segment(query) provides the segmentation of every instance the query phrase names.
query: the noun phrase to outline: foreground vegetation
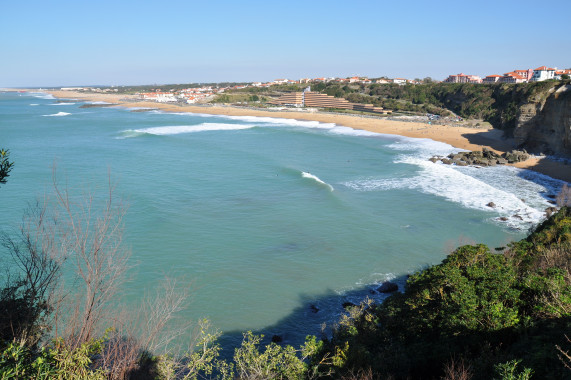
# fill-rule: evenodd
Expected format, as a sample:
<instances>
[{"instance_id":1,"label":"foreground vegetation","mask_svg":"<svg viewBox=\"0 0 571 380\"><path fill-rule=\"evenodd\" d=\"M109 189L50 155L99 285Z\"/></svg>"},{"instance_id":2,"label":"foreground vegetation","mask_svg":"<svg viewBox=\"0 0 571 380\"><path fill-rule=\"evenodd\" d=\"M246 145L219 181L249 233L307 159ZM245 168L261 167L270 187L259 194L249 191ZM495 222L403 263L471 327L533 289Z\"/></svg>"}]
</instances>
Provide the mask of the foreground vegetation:
<instances>
[{"instance_id":1,"label":"foreground vegetation","mask_svg":"<svg viewBox=\"0 0 571 380\"><path fill-rule=\"evenodd\" d=\"M117 287L126 267L128 253L121 248L120 239L122 209L113 205L111 190L101 209L92 208L96 200L77 200L55 182L55 203L41 203L31 208L17 234L4 235L1 242L6 254L12 259L0 293L0 378L5 379L193 379L212 378L235 379L308 379L324 378L343 379L567 379L571 377L571 253L571 191L566 187L558 199L561 209L538 227L526 239L492 250L483 244L460 246L442 262L410 276L404 293L396 293L379 305L366 300L342 318L330 337L319 340L310 336L300 349L276 343L262 345L262 337L247 331L240 347L231 355L224 355L217 340L220 335L203 320L199 324L187 354L171 355L165 350L169 341L185 330L169 331L164 328L180 307L183 295L173 282L166 284L163 291L139 310L123 314L113 301ZM73 289L65 289L60 272L69 262L78 274ZM6 153L4 166L10 164Z\"/></svg>"}]
</instances>

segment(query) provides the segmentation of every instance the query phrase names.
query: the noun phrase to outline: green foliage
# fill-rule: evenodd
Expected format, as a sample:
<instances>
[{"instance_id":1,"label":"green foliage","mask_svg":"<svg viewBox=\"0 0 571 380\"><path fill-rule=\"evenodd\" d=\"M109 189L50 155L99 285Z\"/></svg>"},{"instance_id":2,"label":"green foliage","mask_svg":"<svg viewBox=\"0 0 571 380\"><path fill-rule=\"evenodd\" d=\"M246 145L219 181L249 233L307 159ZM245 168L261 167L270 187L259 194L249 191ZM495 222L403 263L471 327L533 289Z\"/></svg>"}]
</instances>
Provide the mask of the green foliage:
<instances>
[{"instance_id":1,"label":"green foliage","mask_svg":"<svg viewBox=\"0 0 571 380\"><path fill-rule=\"evenodd\" d=\"M325 342L319 354L337 355L343 359L332 364L336 376L347 376L354 370L363 370L371 367L374 372L386 377L423 379L440 377L451 357L458 356L474 369L474 379L489 379L497 375L502 379L528 379L532 368L538 377L544 379L562 379L566 373L562 362L558 362L556 345L565 345L563 332L571 331L571 247L569 229L571 222L571 210L565 207L543 223L526 239L512 244L501 254L491 252L485 245L462 246L440 263L408 277L405 293L392 294L382 305L365 303L343 318L331 339ZM520 371L516 368L521 361L525 368Z\"/></svg>"},{"instance_id":2,"label":"green foliage","mask_svg":"<svg viewBox=\"0 0 571 380\"><path fill-rule=\"evenodd\" d=\"M9 344L0 355L0 379L85 379L106 379L102 369L92 369L93 357L101 352L103 340L92 340L74 349L69 349L60 338L49 346L41 349L38 353L34 353L29 347L15 343Z\"/></svg>"},{"instance_id":3,"label":"green foliage","mask_svg":"<svg viewBox=\"0 0 571 380\"><path fill-rule=\"evenodd\" d=\"M45 324L47 316L50 312L51 308L46 299L37 297L24 279L18 279L0 290L0 349L3 345L2 342L10 342L15 341L28 343L31 347L35 346L42 336L50 328Z\"/></svg>"},{"instance_id":4,"label":"green foliage","mask_svg":"<svg viewBox=\"0 0 571 380\"><path fill-rule=\"evenodd\" d=\"M495 379L498 380L529 380L533 372L531 368L524 368L521 372L517 371L517 366L521 361L517 360L513 360L508 362L499 364L495 366L496 374L501 377Z\"/></svg>"},{"instance_id":5,"label":"green foliage","mask_svg":"<svg viewBox=\"0 0 571 380\"><path fill-rule=\"evenodd\" d=\"M236 369L237 377L241 379L301 379L305 377L306 369L306 364L298 358L296 350L290 346L280 346L273 342L268 345L262 350L260 350L260 343L263 336L256 336L250 332L244 333L244 339L240 348L236 349L234 356L234 362Z\"/></svg>"},{"instance_id":6,"label":"green foliage","mask_svg":"<svg viewBox=\"0 0 571 380\"><path fill-rule=\"evenodd\" d=\"M0 184L5 184L7 180L5 179L10 176L9 175L10 172L13 168L14 163L9 161L9 158L10 154L9 150L4 149L0 149Z\"/></svg>"}]
</instances>

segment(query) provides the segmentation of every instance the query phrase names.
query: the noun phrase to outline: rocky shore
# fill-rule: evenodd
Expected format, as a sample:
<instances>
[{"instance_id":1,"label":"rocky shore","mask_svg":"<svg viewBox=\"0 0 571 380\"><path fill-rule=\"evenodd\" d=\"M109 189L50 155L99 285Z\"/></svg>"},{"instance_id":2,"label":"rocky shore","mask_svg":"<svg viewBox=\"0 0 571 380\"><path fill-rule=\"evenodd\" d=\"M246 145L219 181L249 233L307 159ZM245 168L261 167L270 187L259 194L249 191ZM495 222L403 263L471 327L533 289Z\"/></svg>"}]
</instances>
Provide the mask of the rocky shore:
<instances>
[{"instance_id":1,"label":"rocky shore","mask_svg":"<svg viewBox=\"0 0 571 380\"><path fill-rule=\"evenodd\" d=\"M513 150L499 154L491 150L484 147L481 151L472 151L455 153L451 154L446 157L438 156L434 156L429 159L430 161L435 163L439 161L445 164L450 165L466 166L470 165L483 166L490 166L512 164L528 160L531 156L524 150Z\"/></svg>"}]
</instances>

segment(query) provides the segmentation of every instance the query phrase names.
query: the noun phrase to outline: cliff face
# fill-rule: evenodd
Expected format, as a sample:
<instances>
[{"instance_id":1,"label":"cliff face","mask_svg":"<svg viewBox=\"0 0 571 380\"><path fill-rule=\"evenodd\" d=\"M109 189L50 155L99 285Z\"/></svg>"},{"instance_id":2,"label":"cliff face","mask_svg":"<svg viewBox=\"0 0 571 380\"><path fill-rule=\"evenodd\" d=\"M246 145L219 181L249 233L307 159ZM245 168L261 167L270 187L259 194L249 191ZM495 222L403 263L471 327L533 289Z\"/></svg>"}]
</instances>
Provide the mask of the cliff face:
<instances>
[{"instance_id":1,"label":"cliff face","mask_svg":"<svg viewBox=\"0 0 571 380\"><path fill-rule=\"evenodd\" d=\"M515 127L513 134L516 144L523 147L532 152L537 153L554 154L571 156L571 84L551 87L547 92L538 94L519 106Z\"/></svg>"}]
</instances>

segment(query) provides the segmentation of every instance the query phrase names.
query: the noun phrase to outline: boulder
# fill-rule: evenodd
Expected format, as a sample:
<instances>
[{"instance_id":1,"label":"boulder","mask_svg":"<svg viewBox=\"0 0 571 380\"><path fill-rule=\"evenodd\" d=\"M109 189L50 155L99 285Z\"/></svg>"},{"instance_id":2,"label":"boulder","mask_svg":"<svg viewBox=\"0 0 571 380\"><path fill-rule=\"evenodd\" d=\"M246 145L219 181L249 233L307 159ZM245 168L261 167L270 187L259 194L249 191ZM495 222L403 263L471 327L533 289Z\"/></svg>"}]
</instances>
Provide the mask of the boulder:
<instances>
[{"instance_id":1,"label":"boulder","mask_svg":"<svg viewBox=\"0 0 571 380\"><path fill-rule=\"evenodd\" d=\"M312 312L315 313L319 312L319 308L313 304L312 303L309 307Z\"/></svg>"},{"instance_id":2,"label":"boulder","mask_svg":"<svg viewBox=\"0 0 571 380\"><path fill-rule=\"evenodd\" d=\"M450 159L444 158L441 160L443 164L449 165L453 163L452 162Z\"/></svg>"},{"instance_id":3,"label":"boulder","mask_svg":"<svg viewBox=\"0 0 571 380\"><path fill-rule=\"evenodd\" d=\"M356 307L357 305L351 302L344 302L342 305L343 308L345 309L353 307Z\"/></svg>"},{"instance_id":4,"label":"boulder","mask_svg":"<svg viewBox=\"0 0 571 380\"><path fill-rule=\"evenodd\" d=\"M512 150L512 151L504 153L502 156L505 159L510 163L514 163L524 161L528 159L530 157L528 153L525 151Z\"/></svg>"},{"instance_id":5,"label":"boulder","mask_svg":"<svg viewBox=\"0 0 571 380\"><path fill-rule=\"evenodd\" d=\"M494 202L489 202L486 206L493 208L497 207L496 206Z\"/></svg>"},{"instance_id":6,"label":"boulder","mask_svg":"<svg viewBox=\"0 0 571 380\"><path fill-rule=\"evenodd\" d=\"M377 290L378 292L383 293L389 293L394 292L398 290L398 286L397 284L392 282L387 281L383 283L382 283L380 287Z\"/></svg>"},{"instance_id":7,"label":"boulder","mask_svg":"<svg viewBox=\"0 0 571 380\"><path fill-rule=\"evenodd\" d=\"M549 207L545 209L545 214L548 219L553 213L557 212L557 208L555 207Z\"/></svg>"},{"instance_id":8,"label":"boulder","mask_svg":"<svg viewBox=\"0 0 571 380\"><path fill-rule=\"evenodd\" d=\"M281 335L273 335L271 341L274 343L279 343L283 341L283 339Z\"/></svg>"},{"instance_id":9,"label":"boulder","mask_svg":"<svg viewBox=\"0 0 571 380\"><path fill-rule=\"evenodd\" d=\"M439 160L437 157L433 157L428 160L432 162L435 163Z\"/></svg>"}]
</instances>

